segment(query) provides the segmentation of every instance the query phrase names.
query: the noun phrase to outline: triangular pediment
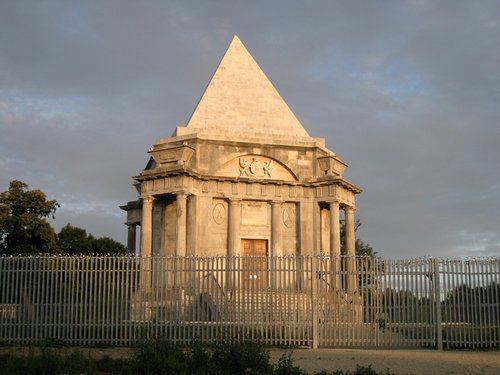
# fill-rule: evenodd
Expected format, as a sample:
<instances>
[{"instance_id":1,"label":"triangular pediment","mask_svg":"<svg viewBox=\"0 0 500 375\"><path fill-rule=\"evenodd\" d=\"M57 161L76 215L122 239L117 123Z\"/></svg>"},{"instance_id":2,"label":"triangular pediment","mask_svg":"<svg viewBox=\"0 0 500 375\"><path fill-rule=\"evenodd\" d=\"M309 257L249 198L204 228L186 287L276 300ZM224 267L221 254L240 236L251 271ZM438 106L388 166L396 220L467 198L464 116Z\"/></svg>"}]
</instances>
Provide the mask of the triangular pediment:
<instances>
[{"instance_id":1,"label":"triangular pediment","mask_svg":"<svg viewBox=\"0 0 500 375\"><path fill-rule=\"evenodd\" d=\"M237 36L235 36L218 67L187 124L187 128L194 130L198 129L204 132L215 133L227 132L245 134L260 134L279 135L297 137L309 137L307 132L250 54Z\"/></svg>"}]
</instances>

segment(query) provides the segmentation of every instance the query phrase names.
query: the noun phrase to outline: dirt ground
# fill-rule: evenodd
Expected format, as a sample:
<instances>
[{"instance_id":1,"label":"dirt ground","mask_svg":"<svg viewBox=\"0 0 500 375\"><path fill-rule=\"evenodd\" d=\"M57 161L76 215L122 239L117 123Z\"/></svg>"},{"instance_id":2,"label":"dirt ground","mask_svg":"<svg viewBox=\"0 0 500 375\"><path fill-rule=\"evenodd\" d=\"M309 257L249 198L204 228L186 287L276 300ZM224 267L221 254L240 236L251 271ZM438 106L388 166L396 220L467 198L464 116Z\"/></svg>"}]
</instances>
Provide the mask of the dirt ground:
<instances>
[{"instance_id":1,"label":"dirt ground","mask_svg":"<svg viewBox=\"0 0 500 375\"><path fill-rule=\"evenodd\" d=\"M396 374L430 375L435 374L491 374L500 375L500 351L450 351L424 350L386 350L340 349L323 349L305 350L295 350L292 354L295 363L308 372L312 373L323 370L334 370L338 369L349 370L354 370L356 365L369 366L378 371L383 371L387 369ZM273 360L277 360L282 355L283 351L270 350Z\"/></svg>"},{"instance_id":2,"label":"dirt ground","mask_svg":"<svg viewBox=\"0 0 500 375\"><path fill-rule=\"evenodd\" d=\"M424 350L386 350L340 349L298 349L291 351L276 349L270 349L272 361L276 362L284 354L290 351L295 364L310 373L318 372L322 370L354 370L357 365L367 366L371 365L374 370L383 371L388 369L392 372L399 375L411 374L420 375L447 374L459 374L463 375L474 374L500 375L500 351L462 351L456 350L450 351ZM134 350L130 348L107 348L67 347L59 349L62 353L77 350L97 358L107 355L114 358L127 358ZM0 347L0 353L28 353L29 348L7 347Z\"/></svg>"}]
</instances>

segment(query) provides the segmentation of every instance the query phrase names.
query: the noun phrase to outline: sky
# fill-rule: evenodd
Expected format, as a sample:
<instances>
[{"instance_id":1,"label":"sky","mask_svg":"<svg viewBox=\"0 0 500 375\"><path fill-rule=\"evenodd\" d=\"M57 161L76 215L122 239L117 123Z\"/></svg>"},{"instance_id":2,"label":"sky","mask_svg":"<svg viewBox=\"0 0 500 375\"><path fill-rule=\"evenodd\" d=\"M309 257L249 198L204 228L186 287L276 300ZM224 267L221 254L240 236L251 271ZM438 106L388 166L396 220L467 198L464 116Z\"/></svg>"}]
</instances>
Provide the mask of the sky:
<instances>
[{"instance_id":1,"label":"sky","mask_svg":"<svg viewBox=\"0 0 500 375\"><path fill-rule=\"evenodd\" d=\"M126 243L125 213L118 207L138 197L131 177L140 173L148 161L147 149L159 138L170 136L176 126L185 125L234 35L238 35L311 136L325 138L327 147L343 158L349 166L343 176L364 190L357 198L357 215L363 223L356 236L372 246L382 258L500 256L500 1L423 1L235 1L86 1L0 0L0 191L6 190L11 179L26 181L30 189L40 189L61 205L52 224L57 231L67 223L81 227L96 236L107 236Z\"/></svg>"}]
</instances>

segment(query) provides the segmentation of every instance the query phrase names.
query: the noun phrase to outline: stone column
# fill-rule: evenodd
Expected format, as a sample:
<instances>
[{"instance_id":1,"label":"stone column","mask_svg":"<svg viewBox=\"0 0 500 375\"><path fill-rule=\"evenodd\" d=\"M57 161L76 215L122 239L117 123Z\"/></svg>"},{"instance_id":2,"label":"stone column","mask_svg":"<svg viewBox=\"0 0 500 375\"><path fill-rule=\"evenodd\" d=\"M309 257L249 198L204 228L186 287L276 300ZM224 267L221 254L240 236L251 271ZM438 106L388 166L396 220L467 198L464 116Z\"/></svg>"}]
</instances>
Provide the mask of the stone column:
<instances>
[{"instance_id":1,"label":"stone column","mask_svg":"<svg viewBox=\"0 0 500 375\"><path fill-rule=\"evenodd\" d=\"M271 218L271 256L282 256L282 222L281 211L282 201L272 201L271 204L272 217Z\"/></svg>"},{"instance_id":2,"label":"stone column","mask_svg":"<svg viewBox=\"0 0 500 375\"><path fill-rule=\"evenodd\" d=\"M187 195L183 192L179 192L176 197L176 256L186 256L186 240L187 218Z\"/></svg>"},{"instance_id":3,"label":"stone column","mask_svg":"<svg viewBox=\"0 0 500 375\"><path fill-rule=\"evenodd\" d=\"M230 256L237 256L241 255L241 248L240 250L241 242L240 234L241 214L241 200L237 199L229 199L229 214L228 237L228 249L227 254Z\"/></svg>"},{"instance_id":4,"label":"stone column","mask_svg":"<svg viewBox=\"0 0 500 375\"><path fill-rule=\"evenodd\" d=\"M150 196L147 196L142 199L142 210L141 233L141 243L140 254L141 258L140 275L140 288L141 292L148 292L151 287L151 259L147 259L152 256L152 218L154 197Z\"/></svg>"},{"instance_id":5,"label":"stone column","mask_svg":"<svg viewBox=\"0 0 500 375\"><path fill-rule=\"evenodd\" d=\"M127 243L127 247L130 252L130 253L135 254L136 248L136 232L137 224L135 223L127 223L128 231Z\"/></svg>"},{"instance_id":6,"label":"stone column","mask_svg":"<svg viewBox=\"0 0 500 375\"><path fill-rule=\"evenodd\" d=\"M346 242L347 267L347 292L354 292L357 288L356 266L355 251L355 227L354 212L354 208L350 207L345 207L345 220Z\"/></svg>"},{"instance_id":7,"label":"stone column","mask_svg":"<svg viewBox=\"0 0 500 375\"><path fill-rule=\"evenodd\" d=\"M333 276L331 280L332 286L335 288L341 288L341 260L340 225L339 202L335 200L336 201L329 202L330 216L330 255L332 262L331 264Z\"/></svg>"},{"instance_id":8,"label":"stone column","mask_svg":"<svg viewBox=\"0 0 500 375\"><path fill-rule=\"evenodd\" d=\"M150 257L152 253L152 218L154 197L150 196L142 198L142 210L141 233L141 242L140 257Z\"/></svg>"},{"instance_id":9,"label":"stone column","mask_svg":"<svg viewBox=\"0 0 500 375\"><path fill-rule=\"evenodd\" d=\"M198 236L199 228L199 196L194 195L190 195L187 200L187 212L186 249L186 255L191 256L200 255L199 246L199 234Z\"/></svg>"}]
</instances>

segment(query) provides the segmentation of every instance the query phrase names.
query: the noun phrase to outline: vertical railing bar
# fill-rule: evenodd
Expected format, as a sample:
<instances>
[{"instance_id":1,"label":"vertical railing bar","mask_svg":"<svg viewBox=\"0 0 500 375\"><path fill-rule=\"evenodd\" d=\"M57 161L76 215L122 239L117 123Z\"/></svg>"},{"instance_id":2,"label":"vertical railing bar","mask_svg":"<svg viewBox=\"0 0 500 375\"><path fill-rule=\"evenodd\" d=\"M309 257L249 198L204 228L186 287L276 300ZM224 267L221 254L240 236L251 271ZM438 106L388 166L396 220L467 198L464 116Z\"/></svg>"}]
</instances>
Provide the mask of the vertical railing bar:
<instances>
[{"instance_id":1,"label":"vertical railing bar","mask_svg":"<svg viewBox=\"0 0 500 375\"><path fill-rule=\"evenodd\" d=\"M55 288L54 309L54 325L55 323L54 337L60 340L64 340L64 336L62 334L62 329L64 317L62 316L64 315L62 309L64 305L61 297L62 287L64 284L64 280L63 278L65 269L66 261L65 263L66 257L57 257L55 260L56 264L55 277L55 283L54 290ZM66 343L68 341L63 341Z\"/></svg>"},{"instance_id":2,"label":"vertical railing bar","mask_svg":"<svg viewBox=\"0 0 500 375\"><path fill-rule=\"evenodd\" d=\"M70 338L67 331L68 327L67 314L68 304L69 304L66 291L66 287L69 281L69 275L70 259L65 255L63 262L64 265L61 270L61 279L60 277L61 284L59 288L60 303L59 314L60 336L63 341L67 343L69 342Z\"/></svg>"},{"instance_id":3,"label":"vertical railing bar","mask_svg":"<svg viewBox=\"0 0 500 375\"><path fill-rule=\"evenodd\" d=\"M45 321L46 331L44 337L53 337L52 324L52 316L53 296L54 290L52 286L54 282L53 278L54 262L54 257L51 256L47 258L48 269L47 272L47 296Z\"/></svg>"},{"instance_id":4,"label":"vertical railing bar","mask_svg":"<svg viewBox=\"0 0 500 375\"><path fill-rule=\"evenodd\" d=\"M477 300L475 290L476 284L475 280L476 272L475 268L476 263L471 260L469 263L470 271L470 292L471 304L472 322L471 326L472 342L472 347L474 350L477 346L477 333L476 329L477 321Z\"/></svg>"},{"instance_id":5,"label":"vertical railing bar","mask_svg":"<svg viewBox=\"0 0 500 375\"><path fill-rule=\"evenodd\" d=\"M72 309L71 324L72 326L71 331L71 335L74 343L77 339L80 339L78 329L78 320L80 313L80 309L78 303L78 296L82 293L77 293L80 285L80 279L81 273L79 269L81 262L80 258L75 257L71 257L72 263L71 274L72 272L71 291L71 301Z\"/></svg>"},{"instance_id":6,"label":"vertical railing bar","mask_svg":"<svg viewBox=\"0 0 500 375\"><path fill-rule=\"evenodd\" d=\"M437 341L437 350L443 350L442 334L441 315L440 286L440 259L434 259L434 268L435 290L436 317Z\"/></svg>"},{"instance_id":7,"label":"vertical railing bar","mask_svg":"<svg viewBox=\"0 0 500 375\"><path fill-rule=\"evenodd\" d=\"M12 273L14 282L12 283L14 287L11 292L12 294L12 291L19 291L19 278L20 268L22 263L22 259L20 258L14 258ZM17 338L16 340L17 334L17 326L13 324L10 327L9 332L9 336L14 342L18 342ZM19 306L20 303L19 296L12 301L12 302Z\"/></svg>"},{"instance_id":8,"label":"vertical railing bar","mask_svg":"<svg viewBox=\"0 0 500 375\"><path fill-rule=\"evenodd\" d=\"M471 290L472 292L471 273L471 266L470 264L471 260L465 260L466 270L466 277L465 292L467 312L467 320L466 318L467 326L467 340L468 338L467 346L472 348L474 344L473 331L473 326L472 295Z\"/></svg>"},{"instance_id":9,"label":"vertical railing bar","mask_svg":"<svg viewBox=\"0 0 500 375\"><path fill-rule=\"evenodd\" d=\"M117 332L116 305L119 302L117 292L118 285L117 284L117 274L118 270L116 266L116 260L115 256L110 256L109 259L110 267L106 272L111 273L110 292L110 299L108 303L110 306L110 318L109 322L110 326L110 332L109 343L116 346Z\"/></svg>"},{"instance_id":10,"label":"vertical railing bar","mask_svg":"<svg viewBox=\"0 0 500 375\"><path fill-rule=\"evenodd\" d=\"M442 277L441 286L441 290L446 291L450 282L450 276L449 267L450 263L447 259L443 259L440 263L440 274ZM442 315L441 316L441 330L446 329L447 325L448 317L450 313L449 306L445 297L442 302L440 300L441 311ZM450 337L447 337L446 345L449 349L449 341ZM444 347L444 341L443 344Z\"/></svg>"},{"instance_id":11,"label":"vertical railing bar","mask_svg":"<svg viewBox=\"0 0 500 375\"><path fill-rule=\"evenodd\" d=\"M113 266L115 278L115 282L113 286L113 320L114 318L113 327L113 345L120 346L122 343L122 323L123 319L122 315L124 310L123 303L123 287L124 283L122 269L123 271L122 264L125 257L118 257L114 255L113 258Z\"/></svg>"},{"instance_id":12,"label":"vertical railing bar","mask_svg":"<svg viewBox=\"0 0 500 375\"><path fill-rule=\"evenodd\" d=\"M11 285L11 267L12 259L1 256L0 259L0 270L3 270L0 273L0 291L1 303L7 305L5 306L11 305L10 300L6 295L7 294L6 290L11 290L10 283ZM9 313L0 315L0 337L3 337L7 344L12 344L13 342L11 338L9 333L11 325L11 319L9 319Z\"/></svg>"},{"instance_id":13,"label":"vertical railing bar","mask_svg":"<svg viewBox=\"0 0 500 375\"><path fill-rule=\"evenodd\" d=\"M485 280L486 280L486 272L485 267L486 259L480 259L481 269L481 303L480 307L481 313L481 334L482 342L481 347L484 348L487 344L488 338L488 334L487 327L488 325L486 313L486 288L487 288Z\"/></svg>"},{"instance_id":14,"label":"vertical railing bar","mask_svg":"<svg viewBox=\"0 0 500 375\"><path fill-rule=\"evenodd\" d=\"M36 265L36 275L35 280L36 290L35 297L33 303L34 307L34 311L33 315L34 323L35 328L34 329L35 334L34 334L32 343L39 339L39 330L40 322L42 322L43 314L40 307L43 301L42 296L43 292L45 288L42 286L43 280L40 269L41 265L42 258L35 258L34 261Z\"/></svg>"},{"instance_id":15,"label":"vertical railing bar","mask_svg":"<svg viewBox=\"0 0 500 375\"><path fill-rule=\"evenodd\" d=\"M493 343L493 330L492 332L493 325L491 312L490 307L492 304L492 297L491 293L492 289L492 264L491 259L487 259L486 267L487 273L486 280L487 284L485 287L486 299L486 303L485 310L487 321L487 347L492 347Z\"/></svg>"},{"instance_id":16,"label":"vertical railing bar","mask_svg":"<svg viewBox=\"0 0 500 375\"><path fill-rule=\"evenodd\" d=\"M490 332L490 336L489 347L495 347L495 316L494 311L495 301L494 296L495 280L498 280L495 277L495 269L494 267L495 263L493 259L489 259L489 275L490 275L488 287L489 294L488 298L489 304L488 302L488 307L490 327L489 332Z\"/></svg>"},{"instance_id":17,"label":"vertical railing bar","mask_svg":"<svg viewBox=\"0 0 500 375\"><path fill-rule=\"evenodd\" d=\"M50 291L49 287L50 281L49 279L50 273L49 269L50 265L50 257L46 256L42 258L43 263L41 271L40 271L42 279L43 285L41 290L42 298L40 302L41 321L39 335L39 339L43 339L49 335L48 329L48 305L50 297Z\"/></svg>"},{"instance_id":18,"label":"vertical railing bar","mask_svg":"<svg viewBox=\"0 0 500 375\"><path fill-rule=\"evenodd\" d=\"M461 288L462 282L463 272L463 264L462 260L456 260L456 282L454 287L455 295L455 302L456 320L457 334L456 336L457 340L456 347L463 347L463 328L461 324L463 320L462 311L461 294L462 286Z\"/></svg>"}]
</instances>

